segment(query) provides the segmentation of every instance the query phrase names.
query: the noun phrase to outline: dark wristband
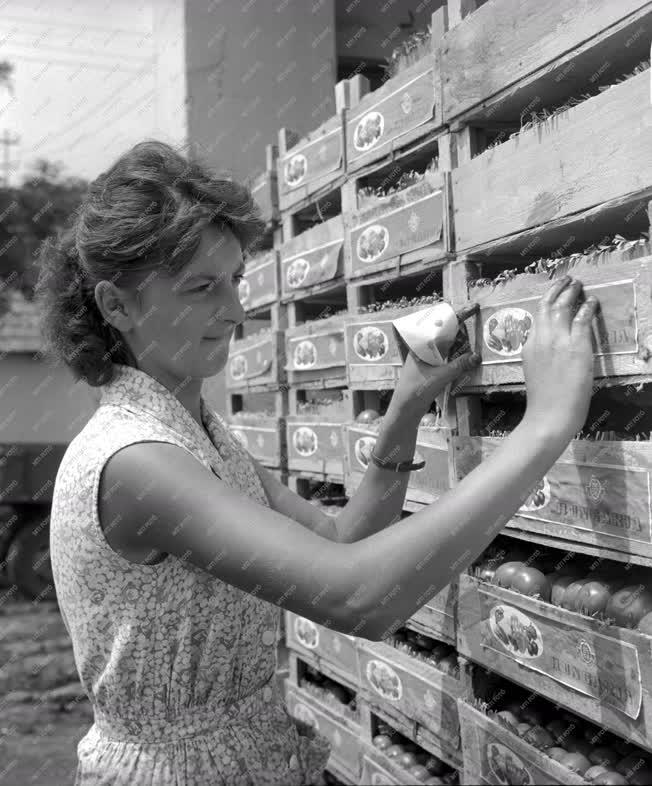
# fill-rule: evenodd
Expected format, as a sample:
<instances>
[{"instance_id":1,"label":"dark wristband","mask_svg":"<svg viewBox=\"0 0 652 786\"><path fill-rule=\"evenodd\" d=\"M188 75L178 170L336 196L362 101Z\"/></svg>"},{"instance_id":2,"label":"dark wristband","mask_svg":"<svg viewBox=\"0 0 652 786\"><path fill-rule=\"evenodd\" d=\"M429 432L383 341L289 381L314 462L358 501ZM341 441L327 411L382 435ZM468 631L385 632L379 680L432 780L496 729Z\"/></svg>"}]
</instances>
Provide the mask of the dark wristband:
<instances>
[{"instance_id":1,"label":"dark wristband","mask_svg":"<svg viewBox=\"0 0 652 786\"><path fill-rule=\"evenodd\" d=\"M421 462L414 463L410 460L408 460L397 462L383 461L376 456L372 449L370 456L371 461L377 466L381 468L397 472L409 472L423 468L426 462L422 460Z\"/></svg>"}]
</instances>

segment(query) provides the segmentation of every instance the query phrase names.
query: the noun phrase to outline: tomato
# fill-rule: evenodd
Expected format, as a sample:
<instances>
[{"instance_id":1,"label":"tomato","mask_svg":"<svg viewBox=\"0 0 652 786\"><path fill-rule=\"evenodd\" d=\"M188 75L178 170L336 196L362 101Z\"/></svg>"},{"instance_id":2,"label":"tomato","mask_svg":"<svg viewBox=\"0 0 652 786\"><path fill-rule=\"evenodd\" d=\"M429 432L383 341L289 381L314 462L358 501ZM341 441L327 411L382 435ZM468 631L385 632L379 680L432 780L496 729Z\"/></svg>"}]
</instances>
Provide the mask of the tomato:
<instances>
[{"instance_id":1,"label":"tomato","mask_svg":"<svg viewBox=\"0 0 652 786\"><path fill-rule=\"evenodd\" d=\"M575 605L578 612L591 617L603 613L611 597L611 587L606 583L602 581L588 581L579 591Z\"/></svg>"},{"instance_id":2,"label":"tomato","mask_svg":"<svg viewBox=\"0 0 652 786\"><path fill-rule=\"evenodd\" d=\"M563 740L567 735L568 724L558 718L550 722L544 727L548 730L556 741Z\"/></svg>"},{"instance_id":3,"label":"tomato","mask_svg":"<svg viewBox=\"0 0 652 786\"><path fill-rule=\"evenodd\" d=\"M540 749L544 749L552 747L555 741L552 735L541 726L537 725L531 728L524 736L525 740Z\"/></svg>"},{"instance_id":4,"label":"tomato","mask_svg":"<svg viewBox=\"0 0 652 786\"><path fill-rule=\"evenodd\" d=\"M422 427L430 428L437 427L440 421L438 419L436 414L431 412L427 412L421 419L419 425Z\"/></svg>"},{"instance_id":5,"label":"tomato","mask_svg":"<svg viewBox=\"0 0 652 786\"><path fill-rule=\"evenodd\" d=\"M566 756L568 752L565 749L558 746L554 746L547 749L546 752L547 755L556 761L560 761L562 757Z\"/></svg>"},{"instance_id":6,"label":"tomato","mask_svg":"<svg viewBox=\"0 0 652 786\"><path fill-rule=\"evenodd\" d=\"M487 562L488 563L483 563L477 567L477 571L476 575L480 580L488 582L492 582L496 571L496 569L492 564Z\"/></svg>"},{"instance_id":7,"label":"tomato","mask_svg":"<svg viewBox=\"0 0 652 786\"><path fill-rule=\"evenodd\" d=\"M614 771L608 771L599 775L593 779L592 783L598 786L624 786L629 782L621 775Z\"/></svg>"},{"instance_id":8,"label":"tomato","mask_svg":"<svg viewBox=\"0 0 652 786\"><path fill-rule=\"evenodd\" d=\"M373 737L372 743L376 749L381 750L385 750L391 746L392 744L390 737L385 734L379 734Z\"/></svg>"},{"instance_id":9,"label":"tomato","mask_svg":"<svg viewBox=\"0 0 652 786\"><path fill-rule=\"evenodd\" d=\"M620 760L613 769L614 770L629 779L630 775L644 768L647 764L646 758L640 754L632 754Z\"/></svg>"},{"instance_id":10,"label":"tomato","mask_svg":"<svg viewBox=\"0 0 652 786\"><path fill-rule=\"evenodd\" d=\"M565 744L566 749L570 752L580 754L588 758L594 747L588 742L586 740L575 737L570 737Z\"/></svg>"},{"instance_id":11,"label":"tomato","mask_svg":"<svg viewBox=\"0 0 652 786\"><path fill-rule=\"evenodd\" d=\"M565 590L560 604L562 608L575 612L578 595L585 583L587 583L587 579L577 579L568 585Z\"/></svg>"},{"instance_id":12,"label":"tomato","mask_svg":"<svg viewBox=\"0 0 652 786\"><path fill-rule=\"evenodd\" d=\"M390 758L397 758L401 756L404 752L403 746L399 744L394 744L385 750L385 754Z\"/></svg>"},{"instance_id":13,"label":"tomato","mask_svg":"<svg viewBox=\"0 0 652 786\"><path fill-rule=\"evenodd\" d=\"M430 776L430 774L426 768L421 765L415 765L410 767L408 771L413 778L420 782L426 781Z\"/></svg>"},{"instance_id":14,"label":"tomato","mask_svg":"<svg viewBox=\"0 0 652 786\"><path fill-rule=\"evenodd\" d=\"M349 700L349 693L343 686L335 685L329 688L330 693L336 698L343 704L348 704Z\"/></svg>"},{"instance_id":15,"label":"tomato","mask_svg":"<svg viewBox=\"0 0 652 786\"><path fill-rule=\"evenodd\" d=\"M517 725L516 730L519 736L524 737L527 732L533 727L528 723L522 722Z\"/></svg>"},{"instance_id":16,"label":"tomato","mask_svg":"<svg viewBox=\"0 0 652 786\"><path fill-rule=\"evenodd\" d=\"M577 576L564 575L556 577L551 583L551 603L556 606L561 606L565 590L570 584L577 580Z\"/></svg>"},{"instance_id":17,"label":"tomato","mask_svg":"<svg viewBox=\"0 0 652 786\"><path fill-rule=\"evenodd\" d=\"M584 779L588 781L592 781L599 776L605 773L609 772L607 768L601 765L592 765L584 774Z\"/></svg>"},{"instance_id":18,"label":"tomato","mask_svg":"<svg viewBox=\"0 0 652 786\"><path fill-rule=\"evenodd\" d=\"M630 585L614 593L605 610L605 617L614 620L615 625L632 628L636 627L643 617L652 611L652 592L643 585Z\"/></svg>"},{"instance_id":19,"label":"tomato","mask_svg":"<svg viewBox=\"0 0 652 786\"><path fill-rule=\"evenodd\" d=\"M565 756L560 759L561 764L576 773L583 775L591 767L591 763L586 756L580 753L572 752L567 752Z\"/></svg>"},{"instance_id":20,"label":"tomato","mask_svg":"<svg viewBox=\"0 0 652 786\"><path fill-rule=\"evenodd\" d=\"M457 656L454 654L450 654L440 660L437 666L438 669L451 676L456 677L459 675L459 666Z\"/></svg>"},{"instance_id":21,"label":"tomato","mask_svg":"<svg viewBox=\"0 0 652 786\"><path fill-rule=\"evenodd\" d=\"M652 612L651 612L642 617L637 626L637 630L645 634L645 635L652 636Z\"/></svg>"},{"instance_id":22,"label":"tomato","mask_svg":"<svg viewBox=\"0 0 652 786\"><path fill-rule=\"evenodd\" d=\"M601 746L594 749L588 756L589 760L593 763L605 766L607 768L614 768L620 758L619 754L611 748L606 746Z\"/></svg>"},{"instance_id":23,"label":"tomato","mask_svg":"<svg viewBox=\"0 0 652 786\"><path fill-rule=\"evenodd\" d=\"M498 567L494 575L492 583L504 588L511 588L513 579L516 573L522 568L526 567L523 562L507 562Z\"/></svg>"},{"instance_id":24,"label":"tomato","mask_svg":"<svg viewBox=\"0 0 652 786\"><path fill-rule=\"evenodd\" d=\"M359 423L366 424L370 423L380 418L380 414L376 410L372 409L365 409L358 414L355 419L355 422Z\"/></svg>"},{"instance_id":25,"label":"tomato","mask_svg":"<svg viewBox=\"0 0 652 786\"><path fill-rule=\"evenodd\" d=\"M438 776L445 774L449 767L441 760L437 757L431 755L425 763L424 767L425 766L428 770L431 775Z\"/></svg>"},{"instance_id":26,"label":"tomato","mask_svg":"<svg viewBox=\"0 0 652 786\"><path fill-rule=\"evenodd\" d=\"M544 574L538 569L531 567L522 567L514 573L511 582L511 589L528 596L539 596L542 601L549 602L551 594L551 588L550 583Z\"/></svg>"},{"instance_id":27,"label":"tomato","mask_svg":"<svg viewBox=\"0 0 652 786\"><path fill-rule=\"evenodd\" d=\"M502 710L497 713L497 715L510 725L516 727L521 722L515 714L509 710Z\"/></svg>"},{"instance_id":28,"label":"tomato","mask_svg":"<svg viewBox=\"0 0 652 786\"><path fill-rule=\"evenodd\" d=\"M413 752L406 752L397 758L398 764L406 769L417 764L417 760Z\"/></svg>"}]
</instances>

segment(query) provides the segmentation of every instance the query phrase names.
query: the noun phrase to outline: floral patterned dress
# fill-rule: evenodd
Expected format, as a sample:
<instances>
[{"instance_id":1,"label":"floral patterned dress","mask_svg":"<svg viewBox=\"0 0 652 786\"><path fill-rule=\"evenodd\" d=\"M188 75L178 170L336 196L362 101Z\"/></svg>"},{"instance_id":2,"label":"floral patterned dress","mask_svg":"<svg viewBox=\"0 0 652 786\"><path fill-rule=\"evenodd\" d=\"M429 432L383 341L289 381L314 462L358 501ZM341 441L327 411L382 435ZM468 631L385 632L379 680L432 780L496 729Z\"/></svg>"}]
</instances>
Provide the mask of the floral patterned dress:
<instances>
[{"instance_id":1,"label":"floral patterned dress","mask_svg":"<svg viewBox=\"0 0 652 786\"><path fill-rule=\"evenodd\" d=\"M50 550L58 603L72 641L77 670L94 710L94 723L78 745L77 786L231 786L242 784L304 784L318 781L330 754L330 743L318 734L304 737L289 714L275 672L281 610L172 555L141 565L121 556L107 543L97 515L100 473L108 458L125 445L146 441L168 442L187 450L208 469L261 504L269 505L264 490L247 451L201 396L201 411L205 432L174 395L146 372L116 363L114 380L102 387L101 404L81 432L71 441L56 475L50 523Z\"/></svg>"}]
</instances>

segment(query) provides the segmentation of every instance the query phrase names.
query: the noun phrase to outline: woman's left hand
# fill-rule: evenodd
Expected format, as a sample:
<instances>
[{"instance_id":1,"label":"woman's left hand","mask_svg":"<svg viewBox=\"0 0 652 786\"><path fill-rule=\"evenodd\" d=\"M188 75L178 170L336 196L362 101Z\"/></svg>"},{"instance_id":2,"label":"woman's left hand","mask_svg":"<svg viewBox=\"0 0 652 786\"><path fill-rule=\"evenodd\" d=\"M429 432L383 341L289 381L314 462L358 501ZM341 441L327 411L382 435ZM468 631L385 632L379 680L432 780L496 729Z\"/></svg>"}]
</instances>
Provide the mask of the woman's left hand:
<instances>
[{"instance_id":1,"label":"woman's left hand","mask_svg":"<svg viewBox=\"0 0 652 786\"><path fill-rule=\"evenodd\" d=\"M441 366L433 366L423 361L409 349L401 370L399 380L391 402L396 406L420 410L424 413L428 411L432 403L444 390L448 384L454 381L463 373L477 368L481 361L480 357L471 352L465 333L460 329L449 353L449 360ZM455 312L460 326L466 318L480 309L478 303L473 303Z\"/></svg>"}]
</instances>

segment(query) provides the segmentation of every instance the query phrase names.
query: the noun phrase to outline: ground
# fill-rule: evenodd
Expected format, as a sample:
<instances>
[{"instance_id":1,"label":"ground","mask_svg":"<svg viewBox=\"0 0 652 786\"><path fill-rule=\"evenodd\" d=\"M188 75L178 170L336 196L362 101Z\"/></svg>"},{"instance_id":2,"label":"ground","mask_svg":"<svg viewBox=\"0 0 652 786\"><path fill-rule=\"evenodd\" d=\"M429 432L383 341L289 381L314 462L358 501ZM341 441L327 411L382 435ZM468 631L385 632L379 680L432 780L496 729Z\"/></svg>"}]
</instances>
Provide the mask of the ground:
<instances>
[{"instance_id":1,"label":"ground","mask_svg":"<svg viewBox=\"0 0 652 786\"><path fill-rule=\"evenodd\" d=\"M5 786L72 786L75 778L77 744L92 725L92 711L79 683L74 663L71 644L56 604L19 600L0 592L0 725L0 785Z\"/></svg>"}]
</instances>

